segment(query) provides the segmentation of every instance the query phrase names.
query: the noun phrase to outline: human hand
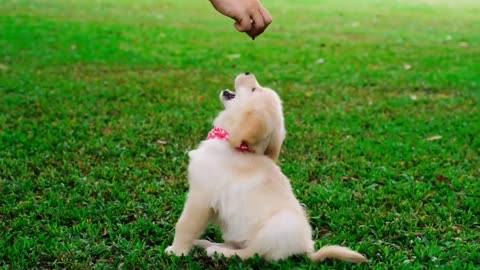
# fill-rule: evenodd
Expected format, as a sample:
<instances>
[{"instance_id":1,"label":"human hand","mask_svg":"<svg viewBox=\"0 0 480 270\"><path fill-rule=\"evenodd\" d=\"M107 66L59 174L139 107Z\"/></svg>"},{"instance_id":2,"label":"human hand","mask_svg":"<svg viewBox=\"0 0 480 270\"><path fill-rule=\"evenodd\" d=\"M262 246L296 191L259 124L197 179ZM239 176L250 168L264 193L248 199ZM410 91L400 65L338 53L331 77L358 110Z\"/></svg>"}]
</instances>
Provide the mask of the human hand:
<instances>
[{"instance_id":1,"label":"human hand","mask_svg":"<svg viewBox=\"0 0 480 270\"><path fill-rule=\"evenodd\" d=\"M254 39L265 31L272 21L272 18L268 11L262 6L259 0L210 0L215 9L222 14L235 20L234 26L238 31L247 33L252 39Z\"/></svg>"}]
</instances>

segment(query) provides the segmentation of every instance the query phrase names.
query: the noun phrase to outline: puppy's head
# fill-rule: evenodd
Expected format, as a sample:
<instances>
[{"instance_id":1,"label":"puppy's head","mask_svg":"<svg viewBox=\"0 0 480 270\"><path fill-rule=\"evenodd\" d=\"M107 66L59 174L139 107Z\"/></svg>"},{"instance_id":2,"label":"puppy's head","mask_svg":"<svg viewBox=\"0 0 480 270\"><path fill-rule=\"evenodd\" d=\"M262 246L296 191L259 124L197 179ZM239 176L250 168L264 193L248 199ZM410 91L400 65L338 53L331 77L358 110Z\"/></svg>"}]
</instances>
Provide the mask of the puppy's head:
<instances>
[{"instance_id":1,"label":"puppy's head","mask_svg":"<svg viewBox=\"0 0 480 270\"><path fill-rule=\"evenodd\" d=\"M250 73L245 73L236 77L235 82L235 92L228 90L221 91L220 98L225 107L215 121L215 126L221 127L228 131L230 135L229 140L233 147L238 147L242 144L247 144L251 151L268 156L275 161L277 161L285 135L284 121L283 117L281 100L275 91L261 86L257 81L254 75Z\"/></svg>"},{"instance_id":2,"label":"puppy's head","mask_svg":"<svg viewBox=\"0 0 480 270\"><path fill-rule=\"evenodd\" d=\"M247 73L241 74L237 76L234 83L235 87L235 92L228 90L223 90L220 94L220 98L226 108L232 104L236 104L237 105L244 102L252 102L252 100L248 101L249 97L251 97L255 93L256 100L258 95L264 95L264 93L260 94L258 93L263 92L262 88L257 81L254 75L248 72Z\"/></svg>"}]
</instances>

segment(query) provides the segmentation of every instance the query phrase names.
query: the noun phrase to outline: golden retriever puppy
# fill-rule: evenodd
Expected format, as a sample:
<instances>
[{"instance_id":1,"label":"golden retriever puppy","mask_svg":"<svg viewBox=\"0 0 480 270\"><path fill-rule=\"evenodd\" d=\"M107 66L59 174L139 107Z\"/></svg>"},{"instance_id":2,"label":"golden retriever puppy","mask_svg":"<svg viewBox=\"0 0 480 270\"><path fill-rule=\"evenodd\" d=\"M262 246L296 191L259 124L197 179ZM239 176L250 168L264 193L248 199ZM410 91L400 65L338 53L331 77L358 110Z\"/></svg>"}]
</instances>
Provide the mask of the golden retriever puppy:
<instances>
[{"instance_id":1,"label":"golden retriever puppy","mask_svg":"<svg viewBox=\"0 0 480 270\"><path fill-rule=\"evenodd\" d=\"M169 254L186 255L194 245L205 248L208 255L220 254L227 257L236 256L245 259L257 254L268 260L280 260L296 254L305 254L314 261L322 261L327 258L356 262L366 262L365 257L349 248L338 246L326 246L315 252L311 229L304 210L293 194L289 180L275 163L278 157L285 134L281 100L273 90L260 86L252 74L246 73L235 78L235 93L227 90L221 92L220 96L225 108L214 121L214 128L196 150L189 152L190 162L188 169L188 175L190 188L183 212L177 223L173 244L164 251ZM215 243L205 240L197 240L210 223L214 223L221 227L224 243Z\"/></svg>"}]
</instances>

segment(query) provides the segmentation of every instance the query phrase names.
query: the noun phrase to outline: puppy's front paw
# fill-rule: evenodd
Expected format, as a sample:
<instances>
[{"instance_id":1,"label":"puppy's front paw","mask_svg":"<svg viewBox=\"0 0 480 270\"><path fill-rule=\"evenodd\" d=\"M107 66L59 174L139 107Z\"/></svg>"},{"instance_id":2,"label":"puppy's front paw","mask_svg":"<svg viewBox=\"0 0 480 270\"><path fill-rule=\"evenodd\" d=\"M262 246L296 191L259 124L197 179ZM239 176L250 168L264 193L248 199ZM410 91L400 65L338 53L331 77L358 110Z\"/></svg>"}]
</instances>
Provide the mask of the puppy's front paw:
<instances>
[{"instance_id":1,"label":"puppy's front paw","mask_svg":"<svg viewBox=\"0 0 480 270\"><path fill-rule=\"evenodd\" d=\"M168 255L183 256L187 255L189 251L188 249L176 248L172 247L174 246L170 246L165 249L165 253Z\"/></svg>"}]
</instances>

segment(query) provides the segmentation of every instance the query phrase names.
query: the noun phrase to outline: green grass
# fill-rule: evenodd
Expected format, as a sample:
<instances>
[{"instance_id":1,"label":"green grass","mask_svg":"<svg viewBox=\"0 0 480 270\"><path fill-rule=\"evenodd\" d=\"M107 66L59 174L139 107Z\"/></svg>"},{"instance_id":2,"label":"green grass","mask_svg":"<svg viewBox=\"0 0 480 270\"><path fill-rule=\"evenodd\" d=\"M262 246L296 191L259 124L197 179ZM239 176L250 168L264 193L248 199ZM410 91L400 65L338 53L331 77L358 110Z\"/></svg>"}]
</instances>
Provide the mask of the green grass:
<instances>
[{"instance_id":1,"label":"green grass","mask_svg":"<svg viewBox=\"0 0 480 270\"><path fill-rule=\"evenodd\" d=\"M275 21L264 35L253 41L235 31L230 20L216 13L207 1L163 0L122 1L106 0L40 1L0 0L0 264L3 269L58 268L75 269L97 268L102 269L309 269L350 268L350 264L338 262L314 264L303 256L272 264L257 258L243 262L238 259L211 260L201 251L195 250L193 256L179 258L164 256L163 249L172 242L175 223L180 214L188 187L186 177L187 155L206 135L221 105L216 98L220 89L231 87L235 76L244 71L254 72L262 84L277 89L283 99L288 133L280 161L283 171L291 180L295 193L308 210L318 247L328 244L347 245L367 255L371 265L352 267L358 269L473 269L480 266L480 110L480 4L476 1L369 1L264 0ZM218 229L208 229L207 237L220 241ZM438 134L442 139L426 140Z\"/></svg>"}]
</instances>

